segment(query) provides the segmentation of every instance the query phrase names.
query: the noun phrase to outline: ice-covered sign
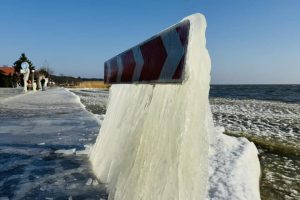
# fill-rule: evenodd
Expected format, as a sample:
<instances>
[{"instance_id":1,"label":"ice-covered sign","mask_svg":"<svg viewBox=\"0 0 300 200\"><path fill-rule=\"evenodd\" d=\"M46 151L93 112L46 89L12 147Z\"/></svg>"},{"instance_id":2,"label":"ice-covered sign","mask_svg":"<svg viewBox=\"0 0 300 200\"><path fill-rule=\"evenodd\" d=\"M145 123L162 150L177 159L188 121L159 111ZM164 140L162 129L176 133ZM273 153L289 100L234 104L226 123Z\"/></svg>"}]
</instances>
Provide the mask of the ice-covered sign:
<instances>
[{"instance_id":1,"label":"ice-covered sign","mask_svg":"<svg viewBox=\"0 0 300 200\"><path fill-rule=\"evenodd\" d=\"M138 45L116 56L105 62L104 66L105 70L104 75L105 82L110 84L117 83L131 83L150 82L155 83L182 82L184 77L184 68L187 44L190 24L188 19L183 21Z\"/></svg>"},{"instance_id":2,"label":"ice-covered sign","mask_svg":"<svg viewBox=\"0 0 300 200\"><path fill-rule=\"evenodd\" d=\"M27 83L29 76L30 72L29 65L27 62L22 62L21 65L22 68L20 72L23 74L24 88L24 92L27 92L27 87L28 83Z\"/></svg>"},{"instance_id":3,"label":"ice-covered sign","mask_svg":"<svg viewBox=\"0 0 300 200\"><path fill-rule=\"evenodd\" d=\"M26 62L22 62L21 65L21 67L25 70L29 68L29 64Z\"/></svg>"},{"instance_id":4,"label":"ice-covered sign","mask_svg":"<svg viewBox=\"0 0 300 200\"><path fill-rule=\"evenodd\" d=\"M194 200L205 199L208 174L208 153L210 136L213 131L212 117L208 100L210 77L210 58L207 50L205 37L206 21L204 16L200 14L194 14L148 40L109 60L106 64L105 79L107 83L115 83L110 88L110 95L106 115L96 142L91 152L90 157L94 172L100 181L107 184L109 199L120 200ZM121 83L135 83L139 84L123 84ZM166 84L156 84L162 82Z\"/></svg>"}]
</instances>

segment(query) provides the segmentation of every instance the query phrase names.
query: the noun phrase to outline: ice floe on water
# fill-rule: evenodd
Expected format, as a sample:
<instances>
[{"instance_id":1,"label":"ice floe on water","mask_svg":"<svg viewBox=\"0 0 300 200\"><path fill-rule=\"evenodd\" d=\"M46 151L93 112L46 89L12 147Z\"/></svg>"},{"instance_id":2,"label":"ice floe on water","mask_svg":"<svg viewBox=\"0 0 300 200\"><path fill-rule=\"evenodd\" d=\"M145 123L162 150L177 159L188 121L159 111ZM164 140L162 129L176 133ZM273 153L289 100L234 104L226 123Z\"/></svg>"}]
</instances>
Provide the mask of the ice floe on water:
<instances>
[{"instance_id":1,"label":"ice floe on water","mask_svg":"<svg viewBox=\"0 0 300 200\"><path fill-rule=\"evenodd\" d=\"M299 115L300 111L300 105L295 103L288 103L267 101L249 100L240 100L216 98L211 99L212 109L214 113L215 122L226 127L227 130L237 132L247 132L248 134L257 135L261 137L265 136L269 138L273 138L281 142L288 143L299 146L300 136L300 119Z\"/></svg>"}]
</instances>

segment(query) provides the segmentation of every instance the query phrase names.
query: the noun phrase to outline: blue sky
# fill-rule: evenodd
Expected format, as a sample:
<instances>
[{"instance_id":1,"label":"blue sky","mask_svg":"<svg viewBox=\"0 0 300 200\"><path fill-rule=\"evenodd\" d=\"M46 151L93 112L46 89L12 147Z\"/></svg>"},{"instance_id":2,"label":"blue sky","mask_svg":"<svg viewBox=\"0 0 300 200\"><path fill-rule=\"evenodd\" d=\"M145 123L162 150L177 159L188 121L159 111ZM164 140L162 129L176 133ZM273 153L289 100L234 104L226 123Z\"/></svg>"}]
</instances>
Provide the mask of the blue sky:
<instances>
[{"instance_id":1,"label":"blue sky","mask_svg":"<svg viewBox=\"0 0 300 200\"><path fill-rule=\"evenodd\" d=\"M61 74L77 76L103 78L103 62L115 55L150 37L156 33L177 22L186 16L198 12L203 13L206 17L208 25L207 33L207 45L212 61L212 83L219 84L249 84L300 83L300 0L294 0L161 0L77 0L0 0L0 65L11 65L24 51L35 66L40 67L47 61L56 74Z\"/></svg>"}]
</instances>

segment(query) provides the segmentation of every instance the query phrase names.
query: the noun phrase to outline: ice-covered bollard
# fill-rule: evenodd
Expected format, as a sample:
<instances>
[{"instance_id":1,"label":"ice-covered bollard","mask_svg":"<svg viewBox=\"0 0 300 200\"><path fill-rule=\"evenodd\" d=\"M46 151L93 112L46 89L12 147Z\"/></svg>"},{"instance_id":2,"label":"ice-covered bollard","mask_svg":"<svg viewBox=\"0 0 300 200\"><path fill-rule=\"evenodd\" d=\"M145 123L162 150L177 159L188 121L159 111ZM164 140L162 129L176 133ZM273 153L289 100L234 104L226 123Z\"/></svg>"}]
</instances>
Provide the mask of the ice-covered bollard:
<instances>
[{"instance_id":1,"label":"ice-covered bollard","mask_svg":"<svg viewBox=\"0 0 300 200\"><path fill-rule=\"evenodd\" d=\"M33 82L33 91L36 91L37 86L36 82Z\"/></svg>"},{"instance_id":2,"label":"ice-covered bollard","mask_svg":"<svg viewBox=\"0 0 300 200\"><path fill-rule=\"evenodd\" d=\"M40 75L38 78L38 86L39 90L41 90L45 91L47 87L49 80L49 78L46 78L45 75Z\"/></svg>"},{"instance_id":3,"label":"ice-covered bollard","mask_svg":"<svg viewBox=\"0 0 300 200\"><path fill-rule=\"evenodd\" d=\"M210 77L210 59L206 46L205 32L206 26L205 16L199 14L194 14L146 41L105 62L105 81L111 84L109 101L106 115L96 142L90 154L90 158L96 176L103 182L107 184L110 199L135 200L141 199L146 200L192 200L205 199L208 174L208 152L210 135L213 131L212 118L208 100Z\"/></svg>"},{"instance_id":4,"label":"ice-covered bollard","mask_svg":"<svg viewBox=\"0 0 300 200\"><path fill-rule=\"evenodd\" d=\"M43 78L41 82L42 82L41 86L42 84L42 90L45 91L47 87L48 82L48 78L44 78L44 80Z\"/></svg>"}]
</instances>

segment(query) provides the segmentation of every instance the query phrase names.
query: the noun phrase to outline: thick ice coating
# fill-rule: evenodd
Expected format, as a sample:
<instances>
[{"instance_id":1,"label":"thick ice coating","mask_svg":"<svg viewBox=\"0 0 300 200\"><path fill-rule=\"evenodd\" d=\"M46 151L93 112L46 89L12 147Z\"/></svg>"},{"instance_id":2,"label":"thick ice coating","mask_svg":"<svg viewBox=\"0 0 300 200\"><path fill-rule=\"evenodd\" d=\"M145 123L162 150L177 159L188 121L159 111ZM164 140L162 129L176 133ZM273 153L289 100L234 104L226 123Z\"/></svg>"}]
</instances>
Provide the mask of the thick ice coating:
<instances>
[{"instance_id":1,"label":"thick ice coating","mask_svg":"<svg viewBox=\"0 0 300 200\"><path fill-rule=\"evenodd\" d=\"M210 134L214 131L208 98L210 78L210 58L206 46L205 32L206 26L205 16L199 14L195 14L184 19L190 21L190 30L186 55L185 68L185 79L182 84L158 84L154 85L144 84L120 84L111 86L108 106L106 115L96 142L91 152L90 157L96 176L103 182L107 184L110 199L119 200L164 200L168 199L177 200L194 200L205 199L208 174L208 155Z\"/></svg>"}]
</instances>

